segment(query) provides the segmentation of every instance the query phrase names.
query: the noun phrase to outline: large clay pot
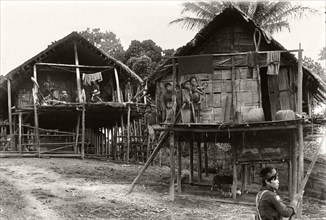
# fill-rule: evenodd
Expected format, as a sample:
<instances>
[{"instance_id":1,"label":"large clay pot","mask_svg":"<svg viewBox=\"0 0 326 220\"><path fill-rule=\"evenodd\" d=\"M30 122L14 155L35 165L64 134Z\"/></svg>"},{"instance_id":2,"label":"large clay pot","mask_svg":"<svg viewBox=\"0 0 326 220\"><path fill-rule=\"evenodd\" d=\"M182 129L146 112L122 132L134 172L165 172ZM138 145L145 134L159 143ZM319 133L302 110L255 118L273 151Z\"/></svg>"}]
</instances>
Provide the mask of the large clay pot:
<instances>
[{"instance_id":1,"label":"large clay pot","mask_svg":"<svg viewBox=\"0 0 326 220\"><path fill-rule=\"evenodd\" d=\"M294 120L295 118L295 113L291 110L279 110L278 112L277 110L275 117L275 121L291 120Z\"/></svg>"},{"instance_id":2,"label":"large clay pot","mask_svg":"<svg viewBox=\"0 0 326 220\"><path fill-rule=\"evenodd\" d=\"M246 122L260 122L265 121L264 113L263 108L254 108L252 109L245 115L244 120Z\"/></svg>"}]
</instances>

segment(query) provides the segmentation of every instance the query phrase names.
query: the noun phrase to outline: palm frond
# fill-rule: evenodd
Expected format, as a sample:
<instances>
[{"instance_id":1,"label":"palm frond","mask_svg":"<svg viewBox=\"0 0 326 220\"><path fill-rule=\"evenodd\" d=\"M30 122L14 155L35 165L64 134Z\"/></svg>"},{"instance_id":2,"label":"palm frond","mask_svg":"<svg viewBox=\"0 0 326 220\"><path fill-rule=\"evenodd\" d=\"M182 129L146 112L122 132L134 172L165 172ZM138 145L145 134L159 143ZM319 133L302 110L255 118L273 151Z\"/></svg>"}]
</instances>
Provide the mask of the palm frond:
<instances>
[{"instance_id":1,"label":"palm frond","mask_svg":"<svg viewBox=\"0 0 326 220\"><path fill-rule=\"evenodd\" d=\"M201 18L212 19L216 16L214 15L216 14L212 13L204 8L199 4L201 2L186 2L182 4L183 8L183 11L182 9L181 14L184 14L188 12L194 14L196 17Z\"/></svg>"},{"instance_id":2,"label":"palm frond","mask_svg":"<svg viewBox=\"0 0 326 220\"><path fill-rule=\"evenodd\" d=\"M173 24L180 24L182 28L190 29L191 30L200 29L204 27L208 22L206 19L191 17L183 17L174 20L169 23L170 25Z\"/></svg>"},{"instance_id":3,"label":"palm frond","mask_svg":"<svg viewBox=\"0 0 326 220\"><path fill-rule=\"evenodd\" d=\"M290 26L288 22L286 21L281 21L277 22L274 22L268 23L261 25L262 28L267 31L271 34L275 34L274 33L282 31L283 29L287 29L290 33Z\"/></svg>"}]
</instances>

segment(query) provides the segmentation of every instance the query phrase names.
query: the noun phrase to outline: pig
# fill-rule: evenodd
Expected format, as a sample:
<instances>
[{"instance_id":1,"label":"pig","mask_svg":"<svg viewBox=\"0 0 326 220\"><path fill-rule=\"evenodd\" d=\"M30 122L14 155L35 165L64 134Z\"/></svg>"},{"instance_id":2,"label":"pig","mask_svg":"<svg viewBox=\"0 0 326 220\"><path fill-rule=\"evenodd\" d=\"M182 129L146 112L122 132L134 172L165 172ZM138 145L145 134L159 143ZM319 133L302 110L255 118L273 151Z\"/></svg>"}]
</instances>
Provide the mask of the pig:
<instances>
[{"instance_id":1,"label":"pig","mask_svg":"<svg viewBox=\"0 0 326 220\"><path fill-rule=\"evenodd\" d=\"M217 187L217 189L222 189L222 184L231 184L232 186L233 182L233 178L232 176L220 175L217 174L213 176L213 178L211 190L212 192L215 188L216 185Z\"/></svg>"}]
</instances>

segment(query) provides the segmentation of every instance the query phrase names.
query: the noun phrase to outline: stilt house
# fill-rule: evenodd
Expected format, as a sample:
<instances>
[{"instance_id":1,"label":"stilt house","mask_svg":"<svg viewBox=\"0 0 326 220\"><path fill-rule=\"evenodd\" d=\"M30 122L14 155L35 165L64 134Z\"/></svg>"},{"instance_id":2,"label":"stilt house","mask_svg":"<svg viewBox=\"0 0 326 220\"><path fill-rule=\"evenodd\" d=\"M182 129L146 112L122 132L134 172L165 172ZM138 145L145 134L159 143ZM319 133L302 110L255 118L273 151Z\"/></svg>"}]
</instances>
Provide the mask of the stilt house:
<instances>
[{"instance_id":1,"label":"stilt house","mask_svg":"<svg viewBox=\"0 0 326 220\"><path fill-rule=\"evenodd\" d=\"M170 83L173 87L172 92L177 100L181 97L176 112L176 120L174 124L169 124L157 127L157 131L165 131L170 132L170 149L174 151L174 140L177 140L178 158L178 188L181 192L181 169L180 142L189 142L190 166L190 174L189 181L194 183L194 149L197 156L197 165L198 181L202 182L201 170L203 165L207 176L208 164L207 143L230 143L232 147L233 185L233 198L241 176L242 188L246 188L253 181L259 184L259 169L255 169L257 164L282 164L285 169L285 175L281 182L283 189L288 189L291 196L300 188L304 175L303 138L309 135L313 135L314 128L318 127L315 120L311 119L312 103L325 103L326 86L322 80L302 65L302 55L304 51L301 47L288 50L279 43L236 7L231 7L226 9L198 32L192 40L184 46L178 49L172 58L165 63L157 72L149 77L148 82L149 89L156 100L157 109L164 123L164 98L166 83ZM184 109L185 103L183 92L185 84L189 80L198 82L190 86L189 92L194 96L194 89L201 90L200 98L192 99L189 109ZM325 185L317 177L315 192L325 193L323 189ZM172 177L174 174L174 164L172 157L171 162ZM325 179L326 173L322 172L322 178ZM206 161L202 166L202 157ZM171 187L172 199L174 191ZM198 147L193 149L196 142ZM204 152L202 156L202 147Z\"/></svg>"},{"instance_id":2,"label":"stilt house","mask_svg":"<svg viewBox=\"0 0 326 220\"><path fill-rule=\"evenodd\" d=\"M143 80L121 62L99 49L75 31L62 39L53 43L46 49L30 59L1 78L0 88L1 154L6 155L15 155L32 156L44 154L67 156L84 156L84 152L89 154L117 156L117 149L111 146L115 143L114 139L124 126L142 115L142 104L138 99L138 102L132 102L132 97L136 94L138 87Z\"/></svg>"}]
</instances>

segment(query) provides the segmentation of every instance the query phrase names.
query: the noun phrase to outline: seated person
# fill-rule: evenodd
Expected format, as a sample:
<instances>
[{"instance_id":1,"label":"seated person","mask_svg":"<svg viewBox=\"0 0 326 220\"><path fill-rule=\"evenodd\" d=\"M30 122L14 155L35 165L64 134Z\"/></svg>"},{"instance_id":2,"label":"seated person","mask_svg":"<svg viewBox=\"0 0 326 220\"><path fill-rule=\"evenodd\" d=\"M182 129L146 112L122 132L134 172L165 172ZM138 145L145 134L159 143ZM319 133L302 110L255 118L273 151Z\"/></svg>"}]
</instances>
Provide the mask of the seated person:
<instances>
[{"instance_id":1,"label":"seated person","mask_svg":"<svg viewBox=\"0 0 326 220\"><path fill-rule=\"evenodd\" d=\"M62 91L60 95L59 101L66 103L68 102L68 95L66 91Z\"/></svg>"}]
</instances>

